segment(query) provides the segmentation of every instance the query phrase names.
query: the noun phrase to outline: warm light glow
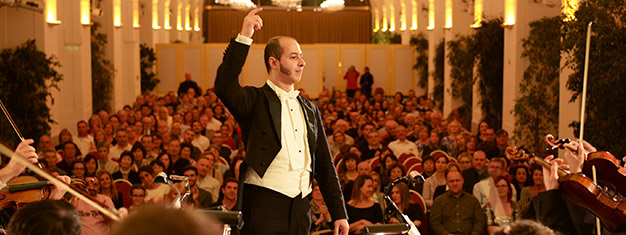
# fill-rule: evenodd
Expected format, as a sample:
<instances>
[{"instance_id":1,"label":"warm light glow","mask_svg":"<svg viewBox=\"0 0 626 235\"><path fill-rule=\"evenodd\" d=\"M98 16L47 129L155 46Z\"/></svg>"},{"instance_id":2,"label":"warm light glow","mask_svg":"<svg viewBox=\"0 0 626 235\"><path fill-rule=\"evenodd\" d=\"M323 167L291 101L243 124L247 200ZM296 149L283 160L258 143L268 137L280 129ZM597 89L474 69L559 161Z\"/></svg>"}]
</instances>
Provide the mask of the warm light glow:
<instances>
[{"instance_id":1,"label":"warm light glow","mask_svg":"<svg viewBox=\"0 0 626 235\"><path fill-rule=\"evenodd\" d=\"M140 27L139 20L139 0L133 0L133 26L134 28L138 28Z\"/></svg>"},{"instance_id":2,"label":"warm light glow","mask_svg":"<svg viewBox=\"0 0 626 235\"><path fill-rule=\"evenodd\" d=\"M382 28L382 32L386 32L388 30L387 25L387 9L384 5L383 8L383 17L382 24L383 24Z\"/></svg>"},{"instance_id":3,"label":"warm light glow","mask_svg":"<svg viewBox=\"0 0 626 235\"><path fill-rule=\"evenodd\" d=\"M428 13L429 24L427 28L429 30L434 30L435 28L435 5L434 1L436 0L429 0L429 4Z\"/></svg>"},{"instance_id":4,"label":"warm light glow","mask_svg":"<svg viewBox=\"0 0 626 235\"><path fill-rule=\"evenodd\" d=\"M392 2L389 6L390 7L389 10L390 15L389 20L389 25L390 23L389 30L390 32L394 32L395 30L395 8Z\"/></svg>"},{"instance_id":5,"label":"warm light glow","mask_svg":"<svg viewBox=\"0 0 626 235\"><path fill-rule=\"evenodd\" d=\"M152 28L154 29L158 29L162 28L159 26L158 10L158 6L159 0L153 0L152 3Z\"/></svg>"},{"instance_id":6,"label":"warm light glow","mask_svg":"<svg viewBox=\"0 0 626 235\"><path fill-rule=\"evenodd\" d=\"M374 32L378 32L376 31L380 30L380 22L379 9L377 8L374 9L375 20L374 24L375 24L373 31Z\"/></svg>"},{"instance_id":7,"label":"warm light glow","mask_svg":"<svg viewBox=\"0 0 626 235\"><path fill-rule=\"evenodd\" d=\"M185 29L186 31L190 31L192 30L191 25L190 6L188 3L185 8Z\"/></svg>"},{"instance_id":8,"label":"warm light glow","mask_svg":"<svg viewBox=\"0 0 626 235\"><path fill-rule=\"evenodd\" d=\"M564 17L563 21L566 22L570 21L575 20L575 14L578 9L579 5L579 0L563 0L562 3L563 9L562 7L562 12L564 16Z\"/></svg>"},{"instance_id":9,"label":"warm light glow","mask_svg":"<svg viewBox=\"0 0 626 235\"><path fill-rule=\"evenodd\" d=\"M483 0L474 0L474 23L469 27L473 28L477 28L481 27L483 18Z\"/></svg>"},{"instance_id":10,"label":"warm light glow","mask_svg":"<svg viewBox=\"0 0 626 235\"><path fill-rule=\"evenodd\" d=\"M171 29L170 18L170 0L165 0L164 5L164 11L163 15L164 21L163 25L164 29L169 30Z\"/></svg>"},{"instance_id":11,"label":"warm light glow","mask_svg":"<svg viewBox=\"0 0 626 235\"><path fill-rule=\"evenodd\" d=\"M46 7L45 13L46 11L46 22L50 24L59 24L62 22L57 19L57 1L55 0L47 0L46 2L45 9Z\"/></svg>"},{"instance_id":12,"label":"warm light glow","mask_svg":"<svg viewBox=\"0 0 626 235\"><path fill-rule=\"evenodd\" d=\"M85 25L89 25L91 24L91 20L90 15L91 17L90 8L90 0L81 0L80 3L81 20L81 24Z\"/></svg>"},{"instance_id":13,"label":"warm light glow","mask_svg":"<svg viewBox=\"0 0 626 235\"><path fill-rule=\"evenodd\" d=\"M411 3L412 7L411 14L411 19L412 23L411 30L417 30L418 28L417 11L417 2L416 0L412 0Z\"/></svg>"},{"instance_id":14,"label":"warm light glow","mask_svg":"<svg viewBox=\"0 0 626 235\"><path fill-rule=\"evenodd\" d=\"M113 0L113 10L114 26L119 27L123 26L122 25L121 18L121 0Z\"/></svg>"},{"instance_id":15,"label":"warm light glow","mask_svg":"<svg viewBox=\"0 0 626 235\"><path fill-rule=\"evenodd\" d=\"M516 20L516 0L505 0L505 17L503 25L507 26L514 25Z\"/></svg>"},{"instance_id":16,"label":"warm light glow","mask_svg":"<svg viewBox=\"0 0 626 235\"><path fill-rule=\"evenodd\" d=\"M176 10L177 14L176 15L176 27L178 31L182 31L183 30L182 21L182 2L178 2Z\"/></svg>"},{"instance_id":17,"label":"warm light glow","mask_svg":"<svg viewBox=\"0 0 626 235\"><path fill-rule=\"evenodd\" d=\"M400 25L401 23L400 29L401 31L405 31L407 28L407 22L406 24L407 18L407 14L405 1L407 0L401 0L401 8Z\"/></svg>"},{"instance_id":18,"label":"warm light glow","mask_svg":"<svg viewBox=\"0 0 626 235\"><path fill-rule=\"evenodd\" d=\"M199 7L196 7L194 11L194 30L196 31L200 31L199 22Z\"/></svg>"},{"instance_id":19,"label":"warm light glow","mask_svg":"<svg viewBox=\"0 0 626 235\"><path fill-rule=\"evenodd\" d=\"M452 7L452 0L445 0L445 23L444 28L448 29L452 28Z\"/></svg>"}]
</instances>

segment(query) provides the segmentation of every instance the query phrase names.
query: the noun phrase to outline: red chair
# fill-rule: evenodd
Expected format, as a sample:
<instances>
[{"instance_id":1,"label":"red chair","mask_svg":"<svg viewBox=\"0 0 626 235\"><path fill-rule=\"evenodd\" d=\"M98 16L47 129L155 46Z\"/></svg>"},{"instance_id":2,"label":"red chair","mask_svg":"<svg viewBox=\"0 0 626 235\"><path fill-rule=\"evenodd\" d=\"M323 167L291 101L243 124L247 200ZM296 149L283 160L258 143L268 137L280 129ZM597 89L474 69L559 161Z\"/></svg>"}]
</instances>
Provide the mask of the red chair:
<instances>
[{"instance_id":1,"label":"red chair","mask_svg":"<svg viewBox=\"0 0 626 235\"><path fill-rule=\"evenodd\" d=\"M370 161L370 169L374 170L377 167L381 165L380 159L376 157L371 159L374 159Z\"/></svg>"},{"instance_id":2,"label":"red chair","mask_svg":"<svg viewBox=\"0 0 626 235\"><path fill-rule=\"evenodd\" d=\"M336 167L337 173L341 173L341 169L340 167L343 162L343 159L339 159L339 160L336 165Z\"/></svg>"},{"instance_id":3,"label":"red chair","mask_svg":"<svg viewBox=\"0 0 626 235\"><path fill-rule=\"evenodd\" d=\"M448 159L448 161L449 163L452 159L447 153L441 150L436 150L432 152L431 151L430 156L434 159L436 159L438 156L443 155Z\"/></svg>"},{"instance_id":4,"label":"red chair","mask_svg":"<svg viewBox=\"0 0 626 235\"><path fill-rule=\"evenodd\" d=\"M340 153L338 153L335 157L333 161L336 167L339 165L339 161L343 158L343 155Z\"/></svg>"},{"instance_id":5,"label":"red chair","mask_svg":"<svg viewBox=\"0 0 626 235\"><path fill-rule=\"evenodd\" d=\"M416 156L412 153L405 153L401 154L398 158L398 161L399 163L404 164L404 163L407 159Z\"/></svg>"},{"instance_id":6,"label":"red chair","mask_svg":"<svg viewBox=\"0 0 626 235\"><path fill-rule=\"evenodd\" d=\"M409 168L408 168L407 172L416 171L421 172L419 173L423 173L424 171L423 167L421 163L418 163L414 165Z\"/></svg>"},{"instance_id":7,"label":"red chair","mask_svg":"<svg viewBox=\"0 0 626 235\"><path fill-rule=\"evenodd\" d=\"M406 168L404 169L409 169L411 167L416 164L421 164L422 160L417 157L412 157L408 159L403 163L403 166Z\"/></svg>"},{"instance_id":8,"label":"red chair","mask_svg":"<svg viewBox=\"0 0 626 235\"><path fill-rule=\"evenodd\" d=\"M220 157L219 158L217 163L222 164L228 166L229 166L230 162L229 164L225 159L226 158Z\"/></svg>"},{"instance_id":9,"label":"red chair","mask_svg":"<svg viewBox=\"0 0 626 235\"><path fill-rule=\"evenodd\" d=\"M122 194L123 204L124 207L128 208L132 203L131 195L131 191L132 183L129 181L125 179L117 179L113 181L118 192Z\"/></svg>"},{"instance_id":10,"label":"red chair","mask_svg":"<svg viewBox=\"0 0 626 235\"><path fill-rule=\"evenodd\" d=\"M427 235L429 229L428 224L428 220L426 212L427 212L425 201L424 199L417 191L413 190L409 190L410 192L411 199L412 203L414 203L419 204L422 208L422 214L423 212L422 220L422 224L419 229L421 233Z\"/></svg>"}]
</instances>

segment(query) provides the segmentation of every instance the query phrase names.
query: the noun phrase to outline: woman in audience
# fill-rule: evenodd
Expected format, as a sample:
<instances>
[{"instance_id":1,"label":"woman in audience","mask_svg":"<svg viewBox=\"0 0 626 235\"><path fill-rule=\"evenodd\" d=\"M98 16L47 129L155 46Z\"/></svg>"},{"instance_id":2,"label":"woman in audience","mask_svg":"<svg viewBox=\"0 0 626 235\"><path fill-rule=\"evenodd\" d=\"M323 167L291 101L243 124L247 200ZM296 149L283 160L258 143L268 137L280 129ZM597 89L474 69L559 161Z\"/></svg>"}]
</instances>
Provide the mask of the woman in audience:
<instances>
[{"instance_id":1,"label":"woman in audience","mask_svg":"<svg viewBox=\"0 0 626 235\"><path fill-rule=\"evenodd\" d=\"M173 170L171 164L170 156L166 152L162 152L156 159L163 163L164 167L164 172L169 175L173 173Z\"/></svg>"},{"instance_id":2,"label":"woman in audience","mask_svg":"<svg viewBox=\"0 0 626 235\"><path fill-rule=\"evenodd\" d=\"M140 167L149 165L148 159L147 161L146 158L146 150L140 142L136 142L131 149L131 153L133 154L133 169L137 171Z\"/></svg>"},{"instance_id":3,"label":"woman in audience","mask_svg":"<svg viewBox=\"0 0 626 235\"><path fill-rule=\"evenodd\" d=\"M224 112L224 107L218 104L213 108L214 118L218 120L223 123L226 121L226 115Z\"/></svg>"},{"instance_id":4,"label":"woman in audience","mask_svg":"<svg viewBox=\"0 0 626 235\"><path fill-rule=\"evenodd\" d=\"M102 129L102 121L98 115L95 114L91 116L90 117L88 120L88 126L90 127L89 134L91 134L93 135L95 130Z\"/></svg>"},{"instance_id":5,"label":"woman in audience","mask_svg":"<svg viewBox=\"0 0 626 235\"><path fill-rule=\"evenodd\" d=\"M312 188L311 198L310 202L311 212L311 221L312 223L311 228L311 232L319 231L327 229L331 229L331 225L332 219L328 210L324 202L324 200L318 185L317 181L313 181Z\"/></svg>"},{"instance_id":6,"label":"woman in audience","mask_svg":"<svg viewBox=\"0 0 626 235\"><path fill-rule=\"evenodd\" d=\"M431 207L434 200L434 193L437 186L443 185L446 183L445 178L445 172L447 168L448 162L448 157L443 153L436 153L433 157L435 164L435 173L424 182L423 192L422 194L426 203L426 207L429 208Z\"/></svg>"},{"instance_id":7,"label":"woman in audience","mask_svg":"<svg viewBox=\"0 0 626 235\"><path fill-rule=\"evenodd\" d=\"M511 175L513 176L512 181L512 183L515 188L516 192L521 192L523 188L527 186L531 186L533 181L531 179L528 168L524 165L519 165L511 169ZM519 202L521 197L521 193L518 193L517 196L516 201L518 201Z\"/></svg>"},{"instance_id":8,"label":"woman in audience","mask_svg":"<svg viewBox=\"0 0 626 235\"><path fill-rule=\"evenodd\" d=\"M371 200L374 190L372 184L372 178L368 175L359 175L355 180L351 198L347 203L346 207L350 226L350 233L356 234L360 234L363 227L374 224L381 223L383 219L382 210L378 204Z\"/></svg>"},{"instance_id":9,"label":"woman in audience","mask_svg":"<svg viewBox=\"0 0 626 235\"><path fill-rule=\"evenodd\" d=\"M85 164L83 161L79 160L72 162L70 169L71 177L83 180L85 179Z\"/></svg>"},{"instance_id":10,"label":"woman in audience","mask_svg":"<svg viewBox=\"0 0 626 235\"><path fill-rule=\"evenodd\" d=\"M425 126L421 126L417 131L417 135L418 139L415 141L419 151L421 152L421 156L423 157L428 156L428 154L423 152L428 145L429 141L428 137L429 135L428 128Z\"/></svg>"},{"instance_id":11,"label":"woman in audience","mask_svg":"<svg viewBox=\"0 0 626 235\"><path fill-rule=\"evenodd\" d=\"M435 173L435 160L430 156L426 156L423 161L422 164L423 169L422 176L426 179L427 179Z\"/></svg>"},{"instance_id":12,"label":"woman in audience","mask_svg":"<svg viewBox=\"0 0 626 235\"><path fill-rule=\"evenodd\" d=\"M165 169L164 165L161 161L157 160L153 160L152 162L151 160L150 166L153 170L153 176L155 176L162 172L166 172L163 170Z\"/></svg>"},{"instance_id":13,"label":"woman in audience","mask_svg":"<svg viewBox=\"0 0 626 235\"><path fill-rule=\"evenodd\" d=\"M339 130L337 130L333 132L332 141L329 141L330 148L332 157L335 159L340 152L342 146L348 144L346 141L345 134Z\"/></svg>"},{"instance_id":14,"label":"woman in audience","mask_svg":"<svg viewBox=\"0 0 626 235\"><path fill-rule=\"evenodd\" d=\"M464 152L466 152L466 139L464 135L465 134L459 134L455 137L455 141L457 150L456 155L450 157L457 158L459 157L457 156Z\"/></svg>"},{"instance_id":15,"label":"woman in audience","mask_svg":"<svg viewBox=\"0 0 626 235\"><path fill-rule=\"evenodd\" d=\"M106 142L110 143L111 145L115 145L116 142L114 136L114 130L113 126L110 122L106 122L103 126L103 130L105 134L106 138Z\"/></svg>"},{"instance_id":16,"label":"woman in audience","mask_svg":"<svg viewBox=\"0 0 626 235\"><path fill-rule=\"evenodd\" d=\"M383 213L385 210L386 206L386 202L383 196L384 196L382 192L383 188L382 189L383 185L381 185L381 175L377 173L379 172L373 171L372 170L369 174L372 178L372 185L374 190L373 194L371 198L374 202L378 203L382 209Z\"/></svg>"},{"instance_id":17,"label":"woman in audience","mask_svg":"<svg viewBox=\"0 0 626 235\"><path fill-rule=\"evenodd\" d=\"M171 126L170 130L170 134L171 138L182 140L183 140L182 132L182 128L180 123L173 123Z\"/></svg>"},{"instance_id":18,"label":"woman in audience","mask_svg":"<svg viewBox=\"0 0 626 235\"><path fill-rule=\"evenodd\" d=\"M409 188L405 183L401 183L395 185L391 192L391 199L396 205L400 212L408 216L411 221L415 226L419 228L421 226L424 212L422 207L419 204L411 202ZM401 223L395 216L392 216L389 221L389 223Z\"/></svg>"},{"instance_id":19,"label":"woman in audience","mask_svg":"<svg viewBox=\"0 0 626 235\"><path fill-rule=\"evenodd\" d=\"M63 151L64 143L71 141L73 141L72 135L70 131L66 128L62 129L59 135L59 145L55 146L55 149L58 151Z\"/></svg>"},{"instance_id":20,"label":"woman in audience","mask_svg":"<svg viewBox=\"0 0 626 235\"><path fill-rule=\"evenodd\" d=\"M487 229L489 234L494 233L499 227L520 219L521 217L520 209L517 203L512 200L512 190L510 182L506 175L495 176L494 180L496 188L496 192L497 196L490 197L488 201L483 208L486 218Z\"/></svg>"},{"instance_id":21,"label":"woman in audience","mask_svg":"<svg viewBox=\"0 0 626 235\"><path fill-rule=\"evenodd\" d=\"M169 192L170 188L167 184L154 183L154 172L151 167L145 166L139 169L139 175L141 182L145 188L146 192L144 200L147 202L162 202L165 195Z\"/></svg>"},{"instance_id":22,"label":"woman in audience","mask_svg":"<svg viewBox=\"0 0 626 235\"><path fill-rule=\"evenodd\" d=\"M123 179L127 180L131 182L131 184L139 183L140 182L139 177L137 172L132 169L133 164L134 160L132 153L128 151L124 151L121 155L119 161L119 170L116 172L112 174L113 179Z\"/></svg>"},{"instance_id":23,"label":"woman in audience","mask_svg":"<svg viewBox=\"0 0 626 235\"><path fill-rule=\"evenodd\" d=\"M426 145L424 149L422 154L425 155L429 154L428 155L432 152L436 150L441 150L445 152L447 152L446 146L442 146L440 140L441 140L439 131L436 129L434 129L430 131L430 133L428 145Z\"/></svg>"},{"instance_id":24,"label":"woman in audience","mask_svg":"<svg viewBox=\"0 0 626 235\"><path fill-rule=\"evenodd\" d=\"M470 136L467 141L466 144L466 152L473 156L474 153L477 149L478 142L478 138L474 136Z\"/></svg>"},{"instance_id":25,"label":"woman in audience","mask_svg":"<svg viewBox=\"0 0 626 235\"><path fill-rule=\"evenodd\" d=\"M96 177L99 179L100 183L100 189L99 193L108 197L111 198L114 204L117 209L121 208L123 205L123 195L119 192L118 192L114 183L113 182L112 175L108 172L104 170L101 170L96 173Z\"/></svg>"},{"instance_id":26,"label":"woman in audience","mask_svg":"<svg viewBox=\"0 0 626 235\"><path fill-rule=\"evenodd\" d=\"M91 177L95 176L99 166L98 167L98 162L96 157L97 153L93 152L92 152L88 154L87 155L83 160L85 165L85 176L87 176Z\"/></svg>"},{"instance_id":27,"label":"woman in audience","mask_svg":"<svg viewBox=\"0 0 626 235\"><path fill-rule=\"evenodd\" d=\"M359 158L356 154L352 153L347 153L342 162L339 166L339 179L342 185L343 186L349 182L350 181L354 181L358 175L357 166L360 162Z\"/></svg>"},{"instance_id":28,"label":"woman in audience","mask_svg":"<svg viewBox=\"0 0 626 235\"><path fill-rule=\"evenodd\" d=\"M481 121L479 125L479 131L476 135L477 139L477 145L483 141L484 141L485 135L485 133L490 126L489 125L486 121Z\"/></svg>"},{"instance_id":29,"label":"woman in audience","mask_svg":"<svg viewBox=\"0 0 626 235\"><path fill-rule=\"evenodd\" d=\"M181 148L180 153L180 157L189 161L191 166L195 166L196 164L196 160L192 159L191 157L193 150L193 145L189 143L184 143L184 142L180 144Z\"/></svg>"},{"instance_id":30,"label":"woman in audience","mask_svg":"<svg viewBox=\"0 0 626 235\"><path fill-rule=\"evenodd\" d=\"M440 195L444 193L448 190L448 188L446 184L438 186L437 186L433 195L433 201ZM458 164L456 163L450 162L447 167L446 172L454 171L462 173Z\"/></svg>"},{"instance_id":31,"label":"woman in audience","mask_svg":"<svg viewBox=\"0 0 626 235\"><path fill-rule=\"evenodd\" d=\"M107 141L105 133L103 129L97 129L95 130L94 131L94 141L97 147L100 143Z\"/></svg>"},{"instance_id":32,"label":"woman in audience","mask_svg":"<svg viewBox=\"0 0 626 235\"><path fill-rule=\"evenodd\" d=\"M400 178L406 175L406 171L403 166L398 163L396 163L389 167L389 168L386 175L389 181L392 181L398 178Z\"/></svg>"},{"instance_id":33,"label":"woman in audience","mask_svg":"<svg viewBox=\"0 0 626 235\"><path fill-rule=\"evenodd\" d=\"M448 123L447 130L447 136L443 137L441 141L441 145L448 150L449 156L450 154L453 158L457 156L459 152L457 146L456 140L461 131L461 124L456 120L452 120L452 121Z\"/></svg>"},{"instance_id":34,"label":"woman in audience","mask_svg":"<svg viewBox=\"0 0 626 235\"><path fill-rule=\"evenodd\" d=\"M542 167L537 164L531 166L529 173L532 177L532 184L521 189L520 198L519 204L523 215L529 210L529 206L531 203L533 198L538 194L542 192L546 191L546 189L543 178L543 174Z\"/></svg>"},{"instance_id":35,"label":"woman in audience","mask_svg":"<svg viewBox=\"0 0 626 235\"><path fill-rule=\"evenodd\" d=\"M472 167L472 157L469 153L465 152L464 152L460 154L459 155L457 159L457 160L459 167L460 172L462 172Z\"/></svg>"}]
</instances>

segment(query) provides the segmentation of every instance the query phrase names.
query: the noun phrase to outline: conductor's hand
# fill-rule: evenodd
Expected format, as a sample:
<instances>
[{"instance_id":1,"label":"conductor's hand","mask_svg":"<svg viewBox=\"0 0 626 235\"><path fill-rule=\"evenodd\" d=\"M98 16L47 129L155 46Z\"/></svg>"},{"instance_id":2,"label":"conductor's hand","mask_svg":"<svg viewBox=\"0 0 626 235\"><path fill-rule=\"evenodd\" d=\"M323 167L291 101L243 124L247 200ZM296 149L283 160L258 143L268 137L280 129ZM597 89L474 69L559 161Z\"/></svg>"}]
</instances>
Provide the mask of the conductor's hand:
<instances>
[{"instance_id":1,"label":"conductor's hand","mask_svg":"<svg viewBox=\"0 0 626 235\"><path fill-rule=\"evenodd\" d=\"M252 38L254 32L259 30L263 27L263 22L260 16L256 15L258 12L262 11L262 8L256 8L252 10L245 16L240 34L241 35L250 38Z\"/></svg>"},{"instance_id":2,"label":"conductor's hand","mask_svg":"<svg viewBox=\"0 0 626 235\"><path fill-rule=\"evenodd\" d=\"M339 219L334 222L334 231L333 235L348 235L349 229L349 225L347 219Z\"/></svg>"}]
</instances>

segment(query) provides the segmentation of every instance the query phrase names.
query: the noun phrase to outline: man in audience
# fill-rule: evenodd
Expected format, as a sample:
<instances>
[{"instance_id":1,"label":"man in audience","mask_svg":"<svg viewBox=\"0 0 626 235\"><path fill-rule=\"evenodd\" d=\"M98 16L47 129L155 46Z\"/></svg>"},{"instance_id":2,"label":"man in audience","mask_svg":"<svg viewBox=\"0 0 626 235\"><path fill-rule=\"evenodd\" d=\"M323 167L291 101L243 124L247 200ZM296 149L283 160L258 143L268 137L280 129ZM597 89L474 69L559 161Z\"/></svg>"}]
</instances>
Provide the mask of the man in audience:
<instances>
[{"instance_id":1,"label":"man in audience","mask_svg":"<svg viewBox=\"0 0 626 235\"><path fill-rule=\"evenodd\" d=\"M183 173L184 176L188 177L189 181L189 185L191 193L190 199L192 199L195 206L199 208L209 208L212 202L212 197L211 193L205 190L198 187L196 183L198 174L198 169L193 166L188 166L184 168Z\"/></svg>"},{"instance_id":2,"label":"man in audience","mask_svg":"<svg viewBox=\"0 0 626 235\"><path fill-rule=\"evenodd\" d=\"M191 143L202 151L206 150L210 144L210 143L209 139L205 136L202 135L202 131L206 130L205 129L199 121L193 121L192 125L192 129L194 133L194 138L191 142Z\"/></svg>"},{"instance_id":3,"label":"man in audience","mask_svg":"<svg viewBox=\"0 0 626 235\"><path fill-rule=\"evenodd\" d=\"M46 169L49 173L57 171L60 175L66 175L67 173L63 170L57 167L57 152L52 149L47 149L43 151L40 156L43 157L43 161L45 162Z\"/></svg>"},{"instance_id":4,"label":"man in audience","mask_svg":"<svg viewBox=\"0 0 626 235\"><path fill-rule=\"evenodd\" d=\"M499 157L506 157L506 152L505 154L506 148L510 145L508 144L509 136L507 130L501 129L496 132L496 141L499 152Z\"/></svg>"},{"instance_id":5,"label":"man in audience","mask_svg":"<svg viewBox=\"0 0 626 235\"><path fill-rule=\"evenodd\" d=\"M167 152L170 156L171 164L173 170L176 175L182 175L183 173L183 169L187 166L191 165L190 164L189 160L180 157L180 152L181 148L180 145L180 141L177 139L171 139L168 144Z\"/></svg>"},{"instance_id":6,"label":"man in audience","mask_svg":"<svg viewBox=\"0 0 626 235\"><path fill-rule=\"evenodd\" d=\"M489 175L487 171L486 166L487 161L485 153L481 150L477 150L474 154L472 160L472 167L463 171L462 176L463 174L464 182L463 189L465 192L472 193L475 184L481 180L488 177Z\"/></svg>"},{"instance_id":7,"label":"man in audience","mask_svg":"<svg viewBox=\"0 0 626 235\"><path fill-rule=\"evenodd\" d=\"M385 123L384 128L384 132L387 134L385 134L381 137L381 141L383 145L384 146L388 146L388 144L396 139L395 135L396 135L395 131L398 126L398 124L396 121L392 120L387 120ZM380 130L379 133L380 135Z\"/></svg>"},{"instance_id":8,"label":"man in audience","mask_svg":"<svg viewBox=\"0 0 626 235\"><path fill-rule=\"evenodd\" d=\"M79 199L76 197L72 197L69 202L77 209L82 225L82 234L99 235L108 235L112 221L112 219L108 217L84 201ZM86 177L87 186L85 187L88 194L102 204L107 208L115 208L115 207L110 197L98 193L99 186L99 179L96 177Z\"/></svg>"},{"instance_id":9,"label":"man in audience","mask_svg":"<svg viewBox=\"0 0 626 235\"><path fill-rule=\"evenodd\" d=\"M371 173L371 168L368 162L366 161L361 161L357 166L357 170L360 176L361 175L369 175L370 171Z\"/></svg>"},{"instance_id":10,"label":"man in audience","mask_svg":"<svg viewBox=\"0 0 626 235\"><path fill-rule=\"evenodd\" d=\"M374 158L376 153L382 151L383 147L384 146L380 143L381 139L379 134L377 131L373 130L366 134L367 140L367 145L365 149L361 150L362 153L361 158L363 160Z\"/></svg>"},{"instance_id":11,"label":"man in audience","mask_svg":"<svg viewBox=\"0 0 626 235\"><path fill-rule=\"evenodd\" d=\"M452 171L448 169L446 172L446 183L448 191L436 198L433 203L430 216L430 224L435 235L464 234L480 235L485 233L485 223L486 219L480 204L476 198L462 189L463 183L463 178L458 171Z\"/></svg>"},{"instance_id":12,"label":"man in audience","mask_svg":"<svg viewBox=\"0 0 626 235\"><path fill-rule=\"evenodd\" d=\"M418 152L417 145L413 142L406 140L407 135L407 131L406 127L402 125L398 125L395 132L397 139L393 141L388 144L389 149L391 149L395 156L399 157L405 154L407 155L418 156Z\"/></svg>"},{"instance_id":13,"label":"man in audience","mask_svg":"<svg viewBox=\"0 0 626 235\"><path fill-rule=\"evenodd\" d=\"M499 153L498 145L497 145L495 137L495 132L493 128L487 128L484 135L485 140L479 144L477 148L483 150L485 153L488 159L491 159L495 157L498 157Z\"/></svg>"},{"instance_id":14,"label":"man in audience","mask_svg":"<svg viewBox=\"0 0 626 235\"><path fill-rule=\"evenodd\" d=\"M475 185L473 189L473 194L479 201L483 205L487 203L489 199L490 191L495 189L495 184L493 180L496 177L501 175L506 174L505 164L505 160L501 158L495 158L490 161L488 165L487 170L490 176L490 177L482 180ZM515 187L511 186L512 192L512 196L511 200L516 202L516 197L517 193Z\"/></svg>"},{"instance_id":15,"label":"man in audience","mask_svg":"<svg viewBox=\"0 0 626 235\"><path fill-rule=\"evenodd\" d=\"M210 207L213 208L221 207L220 206L229 211L231 211L235 210L235 206L237 202L238 181L236 179L232 178L227 178L221 186L222 200L212 204Z\"/></svg>"},{"instance_id":16,"label":"man in audience","mask_svg":"<svg viewBox=\"0 0 626 235\"><path fill-rule=\"evenodd\" d=\"M42 158L44 157L44 152L49 149L50 149L54 150L54 146L52 146L52 144L51 139L49 135L42 135L39 140L37 151L38 156ZM56 161L54 164L58 163L58 162L62 161L62 157L58 152L54 151L56 155Z\"/></svg>"},{"instance_id":17,"label":"man in audience","mask_svg":"<svg viewBox=\"0 0 626 235\"><path fill-rule=\"evenodd\" d=\"M192 149L191 157L192 159L196 159L200 156L202 152L199 148L199 147L192 144L194 139L194 131L190 129L186 129L188 130L184 131L183 138L183 143L186 143L192 145L193 148Z\"/></svg>"},{"instance_id":18,"label":"man in audience","mask_svg":"<svg viewBox=\"0 0 626 235\"><path fill-rule=\"evenodd\" d=\"M151 161L156 159L158 155L158 153L156 149L154 149L153 141L153 137L150 135L143 135L140 140L142 144L146 150L146 160Z\"/></svg>"},{"instance_id":19,"label":"man in audience","mask_svg":"<svg viewBox=\"0 0 626 235\"><path fill-rule=\"evenodd\" d=\"M146 116L141 119L143 125L143 129L142 134L145 135L151 135L154 131L154 118L153 120L151 116Z\"/></svg>"},{"instance_id":20,"label":"man in audience","mask_svg":"<svg viewBox=\"0 0 626 235\"><path fill-rule=\"evenodd\" d=\"M185 81L181 82L181 83L179 86L178 91L177 93L179 97L182 97L182 95L188 92L191 87L194 91L196 95L202 94L201 93L201 91L196 82L191 79L191 74L188 72L186 72L185 75Z\"/></svg>"},{"instance_id":21,"label":"man in audience","mask_svg":"<svg viewBox=\"0 0 626 235\"><path fill-rule=\"evenodd\" d=\"M119 159L122 152L131 150L132 146L128 144L127 134L125 128L118 128L116 131L115 139L117 142L117 144L110 148L109 151L109 159L117 162Z\"/></svg>"},{"instance_id":22,"label":"man in audience","mask_svg":"<svg viewBox=\"0 0 626 235\"><path fill-rule=\"evenodd\" d=\"M131 191L131 199L132 203L129 208L130 209L134 209L144 204L144 202L146 195L146 191L145 187L141 184L134 184L131 188L130 193Z\"/></svg>"},{"instance_id":23,"label":"man in audience","mask_svg":"<svg viewBox=\"0 0 626 235\"><path fill-rule=\"evenodd\" d=\"M222 122L214 118L214 114L212 109L210 108L206 108L205 111L205 115L206 115L208 119L208 124L207 122L206 129L211 133L219 131L222 124ZM209 136L208 133L207 136Z\"/></svg>"},{"instance_id":24,"label":"man in audience","mask_svg":"<svg viewBox=\"0 0 626 235\"><path fill-rule=\"evenodd\" d=\"M217 201L219 193L220 181L214 176L209 174L210 169L215 163L216 156L208 152L204 152L201 157L197 161L196 166L198 171L198 175L196 180L196 184L199 188L209 192L213 197L212 201ZM215 170L212 172L220 172Z\"/></svg>"},{"instance_id":25,"label":"man in audience","mask_svg":"<svg viewBox=\"0 0 626 235\"><path fill-rule=\"evenodd\" d=\"M119 166L117 162L114 162L109 159L110 154L109 153L109 148L110 144L106 142L101 142L100 144L99 142L97 149L99 156L98 162L98 166L99 170L105 170L111 174L115 173L119 170Z\"/></svg>"},{"instance_id":26,"label":"man in audience","mask_svg":"<svg viewBox=\"0 0 626 235\"><path fill-rule=\"evenodd\" d=\"M368 146L367 140L367 134L372 131L376 129L373 123L366 123L361 125L358 129L358 136L354 139L355 143L361 151L362 153L365 148Z\"/></svg>"},{"instance_id":27,"label":"man in audience","mask_svg":"<svg viewBox=\"0 0 626 235\"><path fill-rule=\"evenodd\" d=\"M219 148L219 152L221 157L222 157L228 161L230 160L230 154L232 153L232 149L227 145L223 144L224 138L225 140L224 135L220 132L214 132L211 141L214 144L211 146L215 146Z\"/></svg>"},{"instance_id":28,"label":"man in audience","mask_svg":"<svg viewBox=\"0 0 626 235\"><path fill-rule=\"evenodd\" d=\"M86 122L82 120L77 123L77 127L78 137L73 139L73 141L77 144L80 151L82 153L85 155L90 152L95 150L96 147L92 136L88 134L89 130L89 128Z\"/></svg>"}]
</instances>

